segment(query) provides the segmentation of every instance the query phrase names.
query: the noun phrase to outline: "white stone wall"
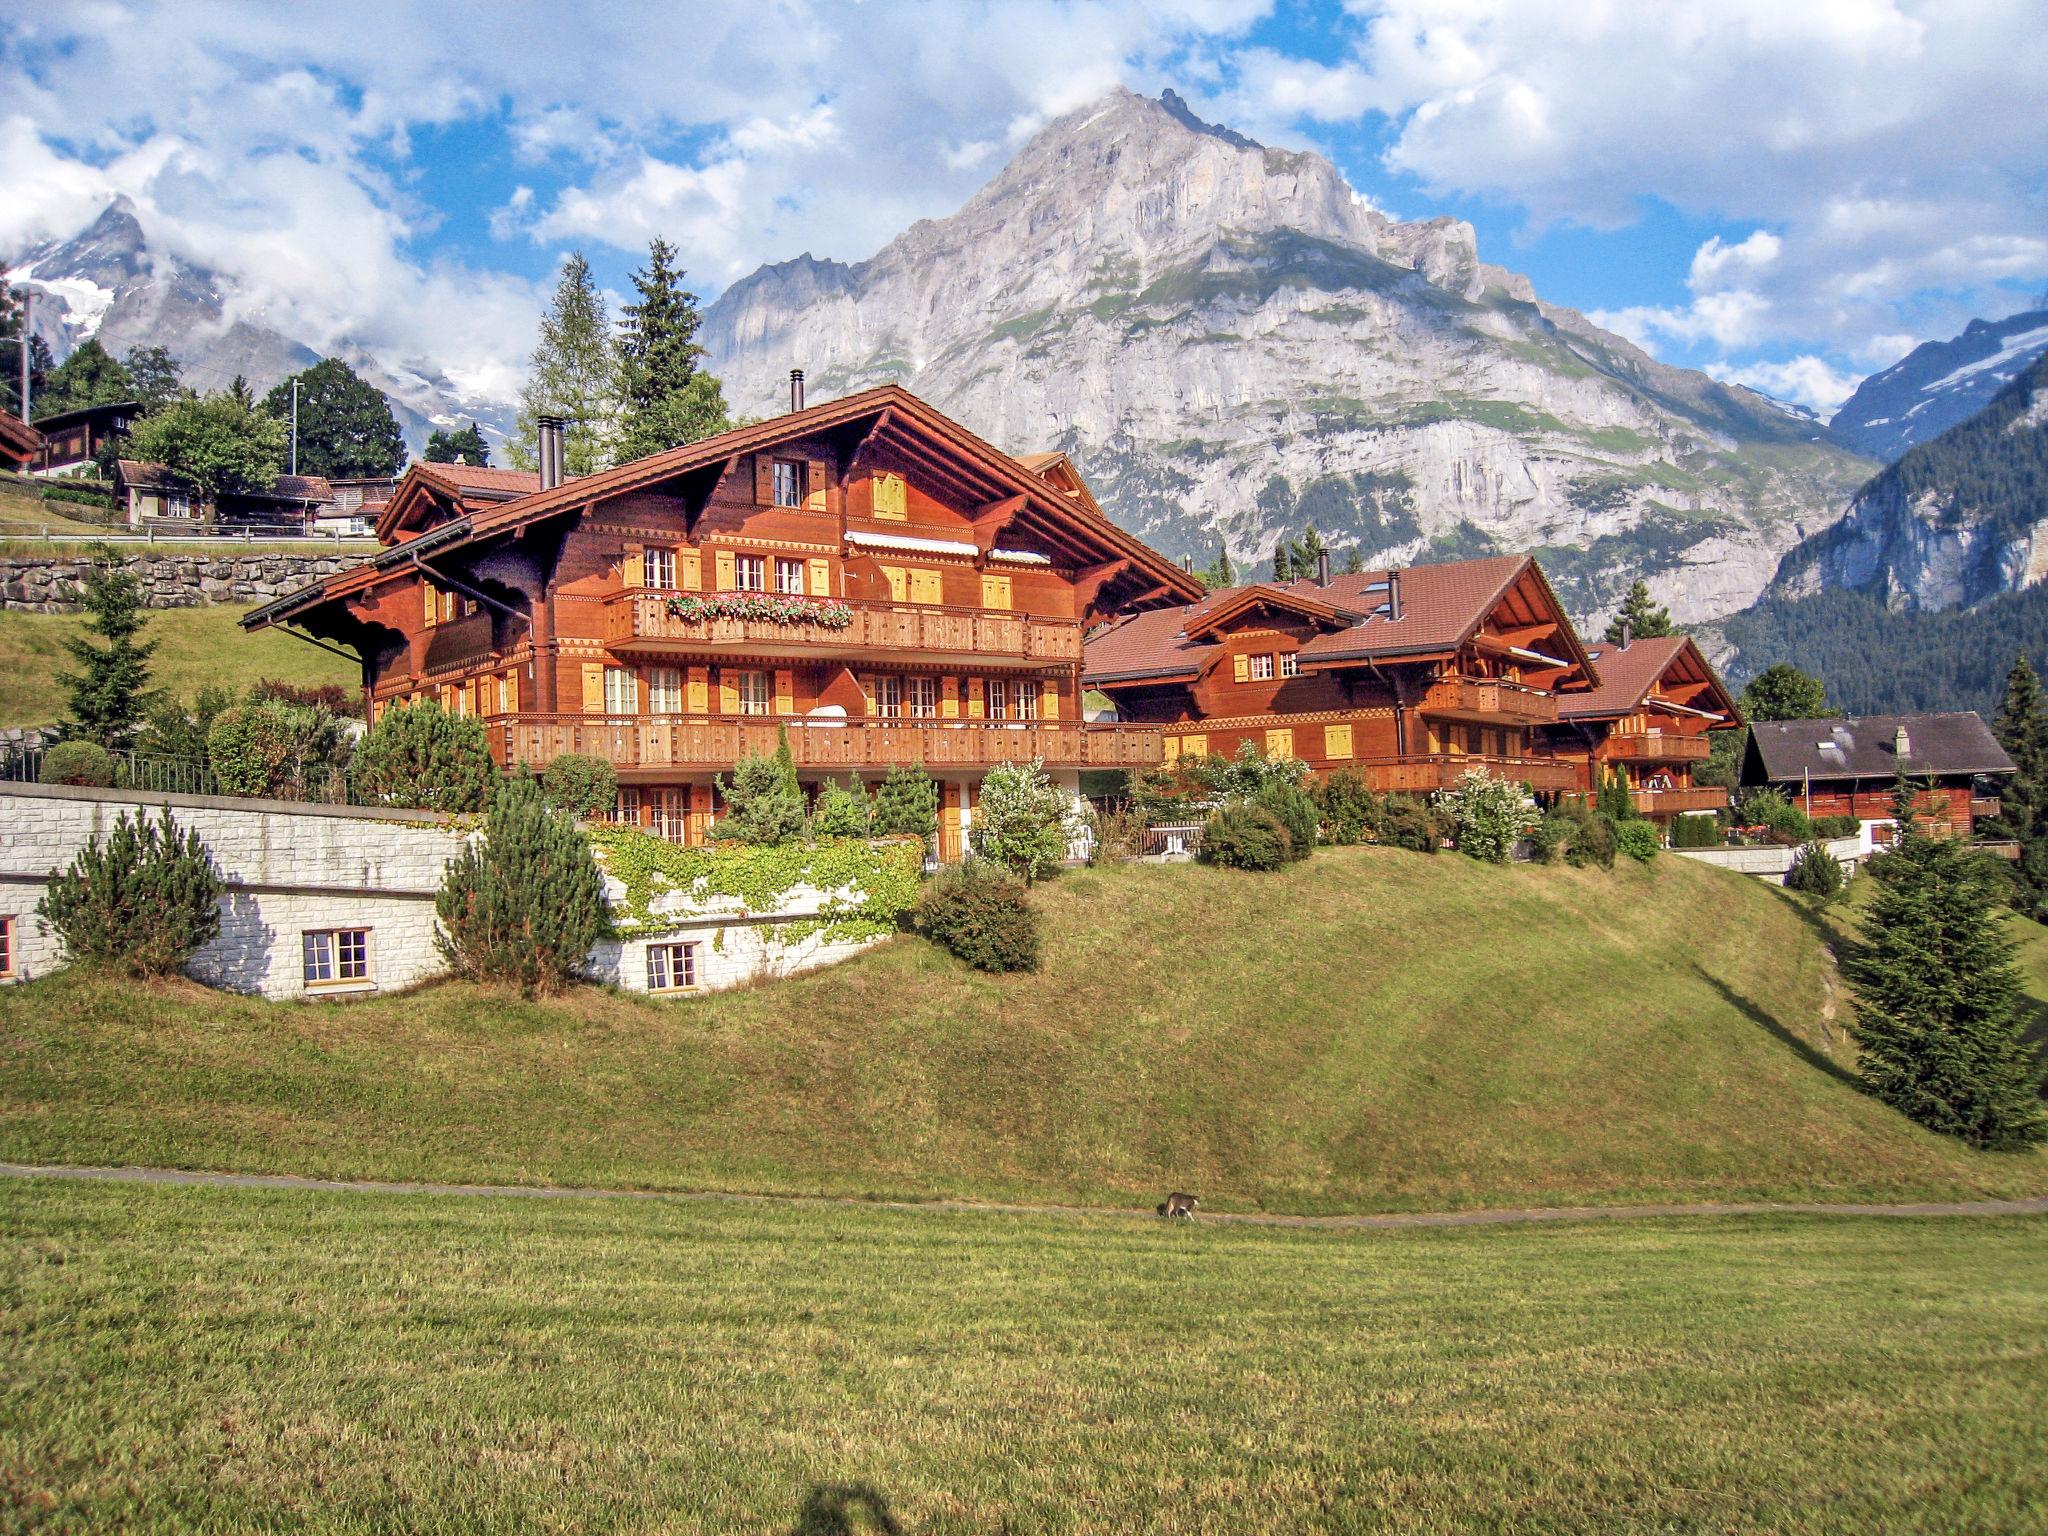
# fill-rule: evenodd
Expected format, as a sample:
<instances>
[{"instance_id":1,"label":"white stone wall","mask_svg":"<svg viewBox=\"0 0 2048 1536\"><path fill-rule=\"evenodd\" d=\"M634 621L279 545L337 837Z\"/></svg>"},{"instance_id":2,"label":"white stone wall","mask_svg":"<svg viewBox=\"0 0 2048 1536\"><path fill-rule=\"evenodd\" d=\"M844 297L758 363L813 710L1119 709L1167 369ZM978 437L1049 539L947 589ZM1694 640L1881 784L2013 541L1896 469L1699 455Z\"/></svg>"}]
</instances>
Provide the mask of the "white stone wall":
<instances>
[{"instance_id":1,"label":"white stone wall","mask_svg":"<svg viewBox=\"0 0 2048 1536\"><path fill-rule=\"evenodd\" d=\"M1789 845L1744 848L1674 849L1668 851L1682 857L1782 884L1796 857L1798 849ZM1853 876L1859 865L1871 852L1868 827L1859 835L1830 840L1824 847L1843 864L1845 874Z\"/></svg>"}]
</instances>

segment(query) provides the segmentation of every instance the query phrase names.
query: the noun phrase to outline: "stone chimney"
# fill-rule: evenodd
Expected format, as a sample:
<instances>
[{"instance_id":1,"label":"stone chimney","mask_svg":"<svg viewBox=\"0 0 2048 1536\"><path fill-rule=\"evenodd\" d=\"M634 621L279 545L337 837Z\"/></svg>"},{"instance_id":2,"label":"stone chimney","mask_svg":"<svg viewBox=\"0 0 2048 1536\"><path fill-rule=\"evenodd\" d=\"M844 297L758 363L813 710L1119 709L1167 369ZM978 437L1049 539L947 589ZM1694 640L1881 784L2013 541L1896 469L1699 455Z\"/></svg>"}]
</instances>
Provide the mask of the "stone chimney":
<instances>
[{"instance_id":1,"label":"stone chimney","mask_svg":"<svg viewBox=\"0 0 2048 1536\"><path fill-rule=\"evenodd\" d=\"M791 370L789 375L790 409L792 413L802 411L805 407L805 377L804 370L797 368Z\"/></svg>"},{"instance_id":2,"label":"stone chimney","mask_svg":"<svg viewBox=\"0 0 2048 1536\"><path fill-rule=\"evenodd\" d=\"M1904 723L1900 723L1895 730L1894 743L1895 758L1902 763L1910 759L1911 751L1911 739L1907 728Z\"/></svg>"},{"instance_id":3,"label":"stone chimney","mask_svg":"<svg viewBox=\"0 0 2048 1536\"><path fill-rule=\"evenodd\" d=\"M558 487L562 482L564 471L564 442L565 418L557 415L543 415L538 418L537 454L539 466L540 489L544 491Z\"/></svg>"}]
</instances>

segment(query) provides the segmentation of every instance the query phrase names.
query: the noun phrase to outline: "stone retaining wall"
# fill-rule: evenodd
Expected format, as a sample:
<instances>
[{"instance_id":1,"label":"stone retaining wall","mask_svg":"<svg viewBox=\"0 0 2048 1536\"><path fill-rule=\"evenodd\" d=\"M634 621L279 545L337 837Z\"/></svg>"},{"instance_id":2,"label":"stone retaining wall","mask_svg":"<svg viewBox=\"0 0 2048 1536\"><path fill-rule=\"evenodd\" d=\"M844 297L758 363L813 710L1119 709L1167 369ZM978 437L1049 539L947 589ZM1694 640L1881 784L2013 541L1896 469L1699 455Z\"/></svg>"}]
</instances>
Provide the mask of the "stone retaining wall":
<instances>
[{"instance_id":1,"label":"stone retaining wall","mask_svg":"<svg viewBox=\"0 0 2048 1536\"><path fill-rule=\"evenodd\" d=\"M155 610L217 604L251 605L265 602L325 576L357 566L369 556L345 554L222 554L216 555L189 554L134 554L123 557L141 584L144 606ZM39 612L72 612L79 606L69 593L86 577L92 563L86 556L50 555L0 557L0 609Z\"/></svg>"}]
</instances>

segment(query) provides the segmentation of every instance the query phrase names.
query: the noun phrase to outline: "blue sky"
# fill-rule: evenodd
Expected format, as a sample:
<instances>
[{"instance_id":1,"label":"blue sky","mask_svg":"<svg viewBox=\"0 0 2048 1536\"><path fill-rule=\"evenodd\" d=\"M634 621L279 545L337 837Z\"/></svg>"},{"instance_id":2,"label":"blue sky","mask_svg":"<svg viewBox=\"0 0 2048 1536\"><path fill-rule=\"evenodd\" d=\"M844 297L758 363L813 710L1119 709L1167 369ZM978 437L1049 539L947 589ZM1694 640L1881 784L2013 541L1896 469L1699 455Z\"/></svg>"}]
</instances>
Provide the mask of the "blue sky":
<instances>
[{"instance_id":1,"label":"blue sky","mask_svg":"<svg viewBox=\"0 0 2048 1536\"><path fill-rule=\"evenodd\" d=\"M1665 357L1826 409L1858 378L1971 318L2023 308L2048 285L2048 23L2038 0L1571 0L865 0L625 0L592 10L542 4L279 6L242 0L50 0L0 14L0 254L77 229L117 190L136 199L156 246L227 272L243 303L317 346L348 341L441 367L484 396L514 388L552 274L565 250L580 247L616 291L655 232L677 243L706 296L759 264L804 252L858 260L907 224L957 208L1039 125L1120 83L1151 94L1172 85L1202 114L1267 142L1328 153L1362 194L1397 216L1469 219L1485 259L1528 273L1541 297L1581 309Z\"/></svg>"}]
</instances>

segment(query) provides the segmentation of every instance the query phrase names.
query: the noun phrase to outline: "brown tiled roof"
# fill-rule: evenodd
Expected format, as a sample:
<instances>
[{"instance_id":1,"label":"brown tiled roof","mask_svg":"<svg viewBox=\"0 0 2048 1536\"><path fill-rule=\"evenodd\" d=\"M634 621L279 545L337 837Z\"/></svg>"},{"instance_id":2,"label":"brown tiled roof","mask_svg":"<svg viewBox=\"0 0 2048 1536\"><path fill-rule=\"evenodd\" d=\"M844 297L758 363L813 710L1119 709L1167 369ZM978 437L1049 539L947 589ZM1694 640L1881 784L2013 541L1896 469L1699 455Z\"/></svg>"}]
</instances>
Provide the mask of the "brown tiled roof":
<instances>
[{"instance_id":1,"label":"brown tiled roof","mask_svg":"<svg viewBox=\"0 0 2048 1536\"><path fill-rule=\"evenodd\" d=\"M11 456L25 459L32 455L43 443L43 435L38 430L14 416L0 412L0 443L6 446Z\"/></svg>"},{"instance_id":2,"label":"brown tiled roof","mask_svg":"<svg viewBox=\"0 0 2048 1536\"><path fill-rule=\"evenodd\" d=\"M459 494L468 491L520 495L536 492L541 488L538 472L450 463L416 461L412 467L422 474L442 483Z\"/></svg>"},{"instance_id":3,"label":"brown tiled roof","mask_svg":"<svg viewBox=\"0 0 2048 1536\"><path fill-rule=\"evenodd\" d=\"M1907 730L1909 745L1904 766L1910 775L2008 774L2017 769L1980 716L1968 711L1885 715L1756 723L1751 726L1751 759L1760 764L1769 783L1852 778L1893 778L1900 766L1895 749L1896 734L1901 725Z\"/></svg>"},{"instance_id":4,"label":"brown tiled roof","mask_svg":"<svg viewBox=\"0 0 2048 1536\"><path fill-rule=\"evenodd\" d=\"M324 477L279 475L270 493L277 497L295 500L317 502L328 502L334 500L334 493L330 484Z\"/></svg>"},{"instance_id":5,"label":"brown tiled roof","mask_svg":"<svg viewBox=\"0 0 2048 1536\"><path fill-rule=\"evenodd\" d=\"M118 479L124 484L141 489L157 489L173 483L168 467L160 463L119 458L116 462Z\"/></svg>"}]
</instances>

